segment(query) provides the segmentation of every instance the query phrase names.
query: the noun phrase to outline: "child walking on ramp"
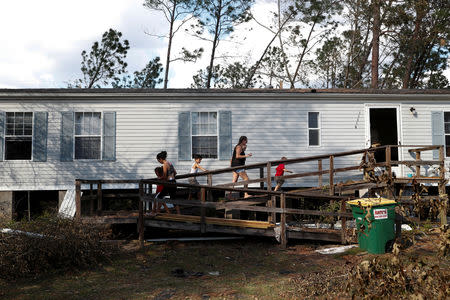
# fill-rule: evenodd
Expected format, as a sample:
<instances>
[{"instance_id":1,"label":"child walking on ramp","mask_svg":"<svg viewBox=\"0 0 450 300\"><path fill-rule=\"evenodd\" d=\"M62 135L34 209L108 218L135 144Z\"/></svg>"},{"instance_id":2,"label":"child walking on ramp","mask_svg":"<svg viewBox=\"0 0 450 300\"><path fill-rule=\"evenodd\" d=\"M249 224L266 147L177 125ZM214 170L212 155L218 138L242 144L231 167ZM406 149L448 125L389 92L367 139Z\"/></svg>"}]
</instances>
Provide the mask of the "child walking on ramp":
<instances>
[{"instance_id":1,"label":"child walking on ramp","mask_svg":"<svg viewBox=\"0 0 450 300\"><path fill-rule=\"evenodd\" d=\"M154 214L159 213L160 209L160 203L156 200L161 199L165 197L164 196L168 195L168 189L164 188L164 186L162 185L157 185L156 192L154 199L155 199L152 209L152 214ZM155 169L155 173L159 181L160 180L164 180L164 176L163 167L156 167ZM166 203L162 202L162 204L164 208L167 213L171 213Z\"/></svg>"},{"instance_id":2,"label":"child walking on ramp","mask_svg":"<svg viewBox=\"0 0 450 300\"><path fill-rule=\"evenodd\" d=\"M274 178L276 183L276 187L275 187L274 191L276 191L284 184L285 180L285 179L279 177L284 175L284 172L293 173L292 171L288 170L285 168L285 164L282 163L278 165L276 169L276 173ZM281 160L287 160L287 158L286 157L282 157Z\"/></svg>"},{"instance_id":3,"label":"child walking on ramp","mask_svg":"<svg viewBox=\"0 0 450 300\"><path fill-rule=\"evenodd\" d=\"M198 154L195 154L194 157L194 162L191 168L190 174L197 174L199 169L205 172L207 170L201 166L200 165L200 164L202 160L202 156ZM191 200L192 196L192 193L196 193L195 192L198 194L198 198L200 201L200 189L196 188L192 188L189 194L188 200ZM194 185L199 185L199 182L198 182L196 177L189 177L189 184Z\"/></svg>"}]
</instances>

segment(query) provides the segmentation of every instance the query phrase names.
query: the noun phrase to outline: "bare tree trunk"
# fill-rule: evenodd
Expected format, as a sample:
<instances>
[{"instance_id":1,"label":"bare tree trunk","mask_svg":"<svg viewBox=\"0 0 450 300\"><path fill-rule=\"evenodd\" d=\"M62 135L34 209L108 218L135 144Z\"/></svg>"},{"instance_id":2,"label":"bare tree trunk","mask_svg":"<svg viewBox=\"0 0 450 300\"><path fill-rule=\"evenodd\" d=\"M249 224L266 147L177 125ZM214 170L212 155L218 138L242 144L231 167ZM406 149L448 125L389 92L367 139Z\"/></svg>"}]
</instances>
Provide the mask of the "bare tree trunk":
<instances>
[{"instance_id":1,"label":"bare tree trunk","mask_svg":"<svg viewBox=\"0 0 450 300\"><path fill-rule=\"evenodd\" d=\"M417 42L419 38L419 32L421 27L423 15L423 13L420 8L416 6L416 17L414 30L412 38L412 42L407 51L407 61L405 66L405 70L402 82L402 88L405 89L409 88L410 78L412 70L413 61L417 44Z\"/></svg>"},{"instance_id":2,"label":"bare tree trunk","mask_svg":"<svg viewBox=\"0 0 450 300\"><path fill-rule=\"evenodd\" d=\"M176 11L176 7L177 3L175 0L173 3L173 7L172 11L170 24L169 37L167 53L166 62L165 72L164 81L164 89L167 89L168 83L169 68L170 62L171 50L173 35L173 27L175 20L174 21Z\"/></svg>"},{"instance_id":3,"label":"bare tree trunk","mask_svg":"<svg viewBox=\"0 0 450 300\"><path fill-rule=\"evenodd\" d=\"M373 35L372 44L372 53L371 72L372 76L371 81L371 89L378 89L378 84L379 52L379 48L380 26L380 0L373 0L372 5L373 3L373 26L372 31Z\"/></svg>"},{"instance_id":4,"label":"bare tree trunk","mask_svg":"<svg viewBox=\"0 0 450 300\"><path fill-rule=\"evenodd\" d=\"M213 70L215 54L216 49L218 41L219 33L219 27L221 19L222 11L222 1L219 1L218 11L216 17L216 23L215 32L212 49L209 68L207 77L207 81L206 88L209 89L211 85L212 74Z\"/></svg>"}]
</instances>

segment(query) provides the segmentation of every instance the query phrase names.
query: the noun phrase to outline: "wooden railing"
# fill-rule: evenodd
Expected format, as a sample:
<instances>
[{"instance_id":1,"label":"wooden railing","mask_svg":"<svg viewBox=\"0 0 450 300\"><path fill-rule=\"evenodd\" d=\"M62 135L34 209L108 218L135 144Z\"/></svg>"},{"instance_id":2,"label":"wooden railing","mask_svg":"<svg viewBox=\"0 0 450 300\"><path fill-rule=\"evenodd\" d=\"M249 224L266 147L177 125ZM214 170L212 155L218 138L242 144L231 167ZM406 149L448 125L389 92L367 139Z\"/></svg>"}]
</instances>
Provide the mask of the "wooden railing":
<instances>
[{"instance_id":1,"label":"wooden railing","mask_svg":"<svg viewBox=\"0 0 450 300\"><path fill-rule=\"evenodd\" d=\"M183 206L192 206L200 208L201 230L206 231L206 208L212 208L216 210L237 210L266 213L268 221L274 223L280 219L281 239L282 244L287 242L286 225L286 216L290 214L316 216L329 216L341 218L342 227L341 232L342 242L346 242L346 219L351 217L351 213L347 212L346 201L351 197L338 195L344 184L335 181L335 174L358 170L362 170L362 177L366 178L369 171L376 167L382 167L387 175L387 184L392 185L396 182L434 182L438 184L440 194L445 194L445 185L444 150L443 146L401 145L389 145L379 147L322 155L284 160L276 160L267 162L227 168L192 174L177 175L175 179L206 176L208 184L196 186L179 182L175 184L155 179L129 180L76 180L76 217L81 218L81 184L89 184L89 192L86 198L90 200L89 214L102 215L102 202L106 195L102 192L104 184L135 184L139 186L139 194L115 195L111 197L128 196L134 196L139 198L139 212L138 221L141 241L143 239L144 217L144 202L154 200L151 194L153 185L175 186L179 188L199 188L201 197L197 200L173 199L158 199L158 201ZM281 178L290 179L317 176L317 187L312 189L277 192L272 191L272 183L273 177L271 171L272 167L281 163L288 165L315 161L318 170L282 176ZM288 198L296 199L303 198L326 199L333 201L340 201L340 211L331 211L309 210L285 207ZM235 183L223 183L213 186L213 176L232 172L237 169L243 169L248 170L259 169L259 178ZM230 193L249 193L254 196L247 201L258 201L265 206L232 203L235 201L220 202L213 198L213 192ZM335 168L335 158L362 154L361 165ZM394 165L414 166L416 175L411 178L393 177L392 169ZM407 152L415 154L415 160L392 160L392 149L395 147L399 149L410 148ZM431 177L422 176L420 172L423 165L439 165L439 176ZM369 155L376 151L385 151L386 162L369 162ZM439 160L421 160L423 151L439 150ZM446 222L446 209L442 209L440 217L442 223ZM259 188L246 188L251 183L260 183ZM328 186L324 185L324 175L328 177ZM366 179L357 183L363 184L371 181ZM328 168L324 168L324 163L328 159ZM317 193L317 190L327 191L325 193Z\"/></svg>"}]
</instances>

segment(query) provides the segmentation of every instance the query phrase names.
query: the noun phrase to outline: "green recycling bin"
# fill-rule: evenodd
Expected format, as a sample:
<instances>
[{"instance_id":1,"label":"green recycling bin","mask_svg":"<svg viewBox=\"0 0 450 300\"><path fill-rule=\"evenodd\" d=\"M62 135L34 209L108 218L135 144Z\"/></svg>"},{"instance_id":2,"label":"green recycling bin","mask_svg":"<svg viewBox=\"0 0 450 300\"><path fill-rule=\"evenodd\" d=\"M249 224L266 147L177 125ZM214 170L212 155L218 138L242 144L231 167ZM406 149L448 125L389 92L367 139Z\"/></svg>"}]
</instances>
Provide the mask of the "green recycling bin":
<instances>
[{"instance_id":1,"label":"green recycling bin","mask_svg":"<svg viewBox=\"0 0 450 300\"><path fill-rule=\"evenodd\" d=\"M395 206L398 204L393 200L382 198L362 198L346 202L351 205L353 215L356 220L356 225L359 247L373 254L380 254L385 253L387 249L391 246L395 238Z\"/></svg>"}]
</instances>

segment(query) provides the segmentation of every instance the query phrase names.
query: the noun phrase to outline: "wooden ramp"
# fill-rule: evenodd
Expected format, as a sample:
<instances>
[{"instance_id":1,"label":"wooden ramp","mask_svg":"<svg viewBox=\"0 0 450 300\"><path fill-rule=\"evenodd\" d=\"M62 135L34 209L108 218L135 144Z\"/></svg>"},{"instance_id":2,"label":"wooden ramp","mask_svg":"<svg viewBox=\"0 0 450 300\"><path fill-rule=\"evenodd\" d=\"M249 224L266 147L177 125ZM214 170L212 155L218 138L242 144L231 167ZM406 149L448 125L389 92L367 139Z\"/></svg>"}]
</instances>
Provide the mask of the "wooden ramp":
<instances>
[{"instance_id":1,"label":"wooden ramp","mask_svg":"<svg viewBox=\"0 0 450 300\"><path fill-rule=\"evenodd\" d=\"M399 184L411 186L419 191L422 183L438 185L438 195L432 198L442 203L440 211L440 219L443 224L447 223L446 214L447 205L444 146L396 145L388 145L379 147L260 163L196 173L176 175L177 183L152 179L116 180L90 180L76 179L75 188L76 217L97 222L110 224L133 223L138 225L139 239L143 242L145 227L150 227L207 232L216 232L259 236L280 237L280 243L285 246L288 238L318 240L347 243L354 237L355 230L347 227L347 221L354 219L346 202L359 195L359 191L367 191L371 194L377 193L396 200L403 200L396 189ZM281 163L288 165L305 163L317 165L317 169L309 169L304 172L276 177L289 180L311 177L317 178L317 185L307 188L285 191L273 191L274 183L273 170ZM259 178L229 183L214 183L213 176L233 172L241 168L247 170L259 170ZM139 193L106 195L102 189L102 184L131 184L139 184ZM134 204L124 215L104 210L108 205L102 206L106 199L120 200L122 198ZM155 202L173 204L183 215L161 213L153 216L144 208ZM155 199L152 192L155 185L162 185L167 188L176 188L178 192L174 199ZM401 161L393 161L391 153L393 148L408 148L415 160ZM415 166L414 177L400 178L401 174L393 174L392 167L398 165ZM85 199L85 213L90 203L90 216L82 216L81 201L82 185L90 185L90 191ZM422 151L439 151L439 160L425 161L420 159ZM202 185L185 184L181 180L200 176L206 177L206 184ZM339 221L341 229L306 228L301 224L330 224L330 228L334 228ZM428 177L422 169L426 166L438 166L438 176ZM375 151L385 151L385 161L375 162ZM349 160L339 160L339 165L335 167L335 158L345 158ZM201 199L194 200L185 195L194 194ZM259 184L259 188L248 189L249 184ZM360 163L355 166L355 154L360 158ZM356 172L360 173L355 181L344 178L355 178ZM98 186L94 196L93 186ZM240 198L244 195L250 195L250 198ZM136 212L136 204L137 200L139 207ZM343 164L350 161L352 165Z\"/></svg>"}]
</instances>

